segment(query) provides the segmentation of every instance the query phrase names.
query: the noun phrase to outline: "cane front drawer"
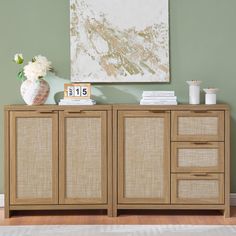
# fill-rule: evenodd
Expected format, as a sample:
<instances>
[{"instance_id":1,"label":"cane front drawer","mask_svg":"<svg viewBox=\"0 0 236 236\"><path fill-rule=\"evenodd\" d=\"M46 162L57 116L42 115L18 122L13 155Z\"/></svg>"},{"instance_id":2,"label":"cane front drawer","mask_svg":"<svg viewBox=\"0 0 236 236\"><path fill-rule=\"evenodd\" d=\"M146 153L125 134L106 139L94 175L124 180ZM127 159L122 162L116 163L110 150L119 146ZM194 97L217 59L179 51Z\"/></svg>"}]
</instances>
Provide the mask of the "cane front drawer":
<instances>
[{"instance_id":1,"label":"cane front drawer","mask_svg":"<svg viewBox=\"0 0 236 236\"><path fill-rule=\"evenodd\" d=\"M172 142L171 155L171 161L172 165L171 168L172 172L189 172L187 173L196 172L224 172L224 142Z\"/></svg>"},{"instance_id":2,"label":"cane front drawer","mask_svg":"<svg viewBox=\"0 0 236 236\"><path fill-rule=\"evenodd\" d=\"M174 111L171 113L172 119L172 141L224 141L224 111L198 111L195 110L191 111Z\"/></svg>"},{"instance_id":3,"label":"cane front drawer","mask_svg":"<svg viewBox=\"0 0 236 236\"><path fill-rule=\"evenodd\" d=\"M203 204L224 204L224 174L217 174L197 173L192 174L172 174L172 182L171 200L172 204L198 204L196 205Z\"/></svg>"}]
</instances>

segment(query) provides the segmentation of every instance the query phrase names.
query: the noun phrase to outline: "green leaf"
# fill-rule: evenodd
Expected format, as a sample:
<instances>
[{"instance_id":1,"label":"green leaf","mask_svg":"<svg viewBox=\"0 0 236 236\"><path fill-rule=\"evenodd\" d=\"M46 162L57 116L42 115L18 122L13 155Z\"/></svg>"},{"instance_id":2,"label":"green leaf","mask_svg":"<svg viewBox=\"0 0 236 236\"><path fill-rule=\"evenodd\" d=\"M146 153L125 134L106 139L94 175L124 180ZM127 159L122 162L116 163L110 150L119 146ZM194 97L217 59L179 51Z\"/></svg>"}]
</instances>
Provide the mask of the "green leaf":
<instances>
[{"instance_id":1,"label":"green leaf","mask_svg":"<svg viewBox=\"0 0 236 236\"><path fill-rule=\"evenodd\" d=\"M18 72L17 77L19 80L23 80L25 78L24 74L23 69L22 70Z\"/></svg>"}]
</instances>

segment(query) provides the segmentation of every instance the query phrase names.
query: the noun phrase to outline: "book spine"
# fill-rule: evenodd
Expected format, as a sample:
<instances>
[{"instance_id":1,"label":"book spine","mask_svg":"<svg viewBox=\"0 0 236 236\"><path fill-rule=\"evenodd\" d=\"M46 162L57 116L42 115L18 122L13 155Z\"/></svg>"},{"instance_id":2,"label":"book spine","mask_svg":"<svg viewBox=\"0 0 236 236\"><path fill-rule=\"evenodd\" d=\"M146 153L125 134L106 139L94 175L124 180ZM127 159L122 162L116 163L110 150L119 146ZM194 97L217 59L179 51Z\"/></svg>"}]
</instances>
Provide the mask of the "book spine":
<instances>
[{"instance_id":1,"label":"book spine","mask_svg":"<svg viewBox=\"0 0 236 236\"><path fill-rule=\"evenodd\" d=\"M177 105L177 102L158 102L154 101L148 102L144 101L140 101L140 105Z\"/></svg>"},{"instance_id":2,"label":"book spine","mask_svg":"<svg viewBox=\"0 0 236 236\"><path fill-rule=\"evenodd\" d=\"M167 97L169 96L163 97L165 96L159 96L161 97L156 96L152 97L154 96L150 97L152 96L145 96L141 98L144 100L157 100L164 101L162 100L166 101L170 101L168 100L172 101L175 100L173 101L177 100L177 97L175 96Z\"/></svg>"},{"instance_id":3,"label":"book spine","mask_svg":"<svg viewBox=\"0 0 236 236\"><path fill-rule=\"evenodd\" d=\"M175 96L175 92L173 91L143 91L142 97L143 96Z\"/></svg>"}]
</instances>

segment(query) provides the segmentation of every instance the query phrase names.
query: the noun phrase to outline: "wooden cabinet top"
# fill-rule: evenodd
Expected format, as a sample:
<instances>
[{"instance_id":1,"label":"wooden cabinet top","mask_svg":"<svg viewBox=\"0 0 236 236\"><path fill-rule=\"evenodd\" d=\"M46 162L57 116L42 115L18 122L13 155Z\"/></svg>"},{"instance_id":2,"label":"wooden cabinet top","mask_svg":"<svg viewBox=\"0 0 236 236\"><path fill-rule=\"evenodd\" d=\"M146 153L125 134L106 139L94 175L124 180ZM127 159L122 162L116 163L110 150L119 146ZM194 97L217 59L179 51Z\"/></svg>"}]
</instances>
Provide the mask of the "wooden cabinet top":
<instances>
[{"instance_id":1,"label":"wooden cabinet top","mask_svg":"<svg viewBox=\"0 0 236 236\"><path fill-rule=\"evenodd\" d=\"M178 104L180 105L149 105L129 104L103 104L105 105L77 106L73 105L69 106L53 105L27 106L29 105L7 105L3 108L7 111L7 110L22 111L27 111L48 110L53 110L57 111L70 110L77 110L75 109L84 110L113 110L111 109L118 110L228 110L230 109L229 105L225 104L207 105L202 104L200 105Z\"/></svg>"}]
</instances>

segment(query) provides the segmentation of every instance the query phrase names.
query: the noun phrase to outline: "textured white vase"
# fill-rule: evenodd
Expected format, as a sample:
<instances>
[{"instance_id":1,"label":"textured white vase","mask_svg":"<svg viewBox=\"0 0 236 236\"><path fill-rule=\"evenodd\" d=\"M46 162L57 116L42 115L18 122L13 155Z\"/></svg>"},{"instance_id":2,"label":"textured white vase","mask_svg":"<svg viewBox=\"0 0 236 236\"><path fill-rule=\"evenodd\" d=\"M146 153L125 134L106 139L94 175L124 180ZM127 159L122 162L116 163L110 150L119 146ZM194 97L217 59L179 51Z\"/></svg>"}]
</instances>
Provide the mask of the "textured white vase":
<instances>
[{"instance_id":1,"label":"textured white vase","mask_svg":"<svg viewBox=\"0 0 236 236\"><path fill-rule=\"evenodd\" d=\"M35 81L33 81L28 79L24 81L21 86L21 94L23 99L27 105L41 105L45 103L48 97L50 90L49 84L43 79L39 79Z\"/></svg>"},{"instance_id":2,"label":"textured white vase","mask_svg":"<svg viewBox=\"0 0 236 236\"><path fill-rule=\"evenodd\" d=\"M200 87L201 81L194 80L192 81L186 81L189 86L189 104L191 104L195 105L200 104Z\"/></svg>"},{"instance_id":3,"label":"textured white vase","mask_svg":"<svg viewBox=\"0 0 236 236\"><path fill-rule=\"evenodd\" d=\"M216 93L220 90L216 88L209 88L207 89L203 89L206 94L205 95L205 104L210 105L216 104Z\"/></svg>"}]
</instances>

